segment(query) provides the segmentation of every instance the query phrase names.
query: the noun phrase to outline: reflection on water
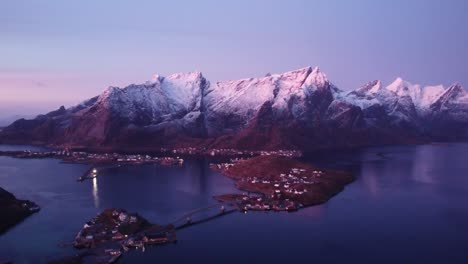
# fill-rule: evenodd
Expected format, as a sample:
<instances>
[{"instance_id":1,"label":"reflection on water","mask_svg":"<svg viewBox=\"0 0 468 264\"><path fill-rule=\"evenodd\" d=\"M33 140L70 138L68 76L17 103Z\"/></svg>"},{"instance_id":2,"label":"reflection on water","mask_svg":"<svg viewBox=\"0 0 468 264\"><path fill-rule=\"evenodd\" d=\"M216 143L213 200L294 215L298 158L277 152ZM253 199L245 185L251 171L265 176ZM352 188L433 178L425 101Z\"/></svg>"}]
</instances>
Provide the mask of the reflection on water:
<instances>
[{"instance_id":1,"label":"reflection on water","mask_svg":"<svg viewBox=\"0 0 468 264\"><path fill-rule=\"evenodd\" d=\"M446 146L417 146L372 148L363 150L335 152L319 155L309 161L325 166L352 170L357 180L323 205L307 208L295 213L236 213L177 232L178 243L141 252L133 251L121 259L122 263L153 263L157 261L171 263L290 263L295 262L342 263L468 263L466 252L468 243L468 178L465 173L468 169L468 144L454 144ZM45 263L53 257L77 253L73 249L57 247L60 242L69 242L84 223L105 208L120 207L140 214L154 223L165 224L197 208L214 204L213 195L236 192L233 182L208 168L209 160L187 160L182 167L168 168L149 165L99 169L97 178L79 183L75 179L87 171L87 165L64 164L52 159L28 160L0 157L0 178L0 186L12 191L19 197L35 201L42 207L41 211L0 237L0 259L14 259L16 263ZM242 254L232 254L234 250Z\"/></svg>"},{"instance_id":2,"label":"reflection on water","mask_svg":"<svg viewBox=\"0 0 468 264\"><path fill-rule=\"evenodd\" d=\"M99 203L98 186L98 181L97 177L94 177L92 180L92 191L94 203L94 206L97 208L99 208Z\"/></svg>"},{"instance_id":3,"label":"reflection on water","mask_svg":"<svg viewBox=\"0 0 468 264\"><path fill-rule=\"evenodd\" d=\"M419 182L426 183L435 183L434 174L433 176L432 171L437 164L436 158L437 154L434 147L430 146L421 146L415 150L412 175L414 180Z\"/></svg>"},{"instance_id":4,"label":"reflection on water","mask_svg":"<svg viewBox=\"0 0 468 264\"><path fill-rule=\"evenodd\" d=\"M367 190L372 197L375 198L377 197L380 190L377 177L378 177L378 170L372 166L368 165L370 164L364 164L362 169L361 172L361 179Z\"/></svg>"}]
</instances>

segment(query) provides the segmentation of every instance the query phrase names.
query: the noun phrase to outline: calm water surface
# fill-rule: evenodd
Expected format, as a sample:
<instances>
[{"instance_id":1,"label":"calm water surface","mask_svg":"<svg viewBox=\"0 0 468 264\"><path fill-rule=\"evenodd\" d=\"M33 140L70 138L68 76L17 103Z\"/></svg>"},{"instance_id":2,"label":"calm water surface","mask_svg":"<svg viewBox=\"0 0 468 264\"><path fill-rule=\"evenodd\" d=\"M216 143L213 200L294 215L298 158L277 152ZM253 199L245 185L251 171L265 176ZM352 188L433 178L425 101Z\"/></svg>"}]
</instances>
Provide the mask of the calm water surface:
<instances>
[{"instance_id":1,"label":"calm water surface","mask_svg":"<svg viewBox=\"0 0 468 264\"><path fill-rule=\"evenodd\" d=\"M358 179L324 205L312 207L293 213L235 213L179 231L177 243L159 247L152 247L144 253L133 251L122 258L120 263L152 263L159 261L174 263L278 263L282 262L349 263L468 263L468 144L432 145L372 148L361 150L319 154L306 159L323 166L353 170ZM0 237L0 259L13 259L17 263L43 263L59 256L73 254L75 250L60 245L64 242L70 242L84 223L106 207L120 207L139 213L154 223L168 223L193 209L214 204L213 195L236 191L231 181L208 168L208 160L189 160L182 168L163 168L150 165L99 169L97 180L79 183L75 180L89 168L85 165L65 164L56 159L28 160L0 157L0 185L20 198L31 199L43 207L40 212L30 217ZM16 149L25 147L0 145L0 149Z\"/></svg>"}]
</instances>

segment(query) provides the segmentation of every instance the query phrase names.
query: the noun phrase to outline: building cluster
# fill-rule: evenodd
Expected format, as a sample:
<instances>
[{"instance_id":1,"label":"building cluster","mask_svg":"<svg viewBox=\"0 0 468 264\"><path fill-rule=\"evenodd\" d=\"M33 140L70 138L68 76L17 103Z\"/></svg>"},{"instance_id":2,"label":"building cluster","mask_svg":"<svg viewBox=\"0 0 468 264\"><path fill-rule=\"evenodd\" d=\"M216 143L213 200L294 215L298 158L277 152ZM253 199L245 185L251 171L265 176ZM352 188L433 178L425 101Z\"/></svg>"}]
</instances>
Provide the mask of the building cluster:
<instances>
[{"instance_id":1,"label":"building cluster","mask_svg":"<svg viewBox=\"0 0 468 264\"><path fill-rule=\"evenodd\" d=\"M234 203L238 206L240 210L263 210L286 211L294 211L304 206L300 201L304 200L303 198L312 193L311 186L322 183L320 179L325 176L325 172L318 170L307 171L307 169L301 168L291 168L288 173L281 173L275 176L265 177L258 177L254 176L242 178L237 181L237 185L240 189L255 190L263 195L260 197L252 196L246 196L236 197ZM212 168L223 171L228 170L235 165L235 160L229 163L211 164Z\"/></svg>"},{"instance_id":2,"label":"building cluster","mask_svg":"<svg viewBox=\"0 0 468 264\"><path fill-rule=\"evenodd\" d=\"M211 156L252 156L250 157L257 156L275 156L296 157L300 157L302 156L302 152L295 150L276 150L268 151L264 150L256 151L243 150L229 149L211 149L209 152Z\"/></svg>"},{"instance_id":3,"label":"building cluster","mask_svg":"<svg viewBox=\"0 0 468 264\"><path fill-rule=\"evenodd\" d=\"M264 156L277 156L294 157L300 157L302 156L302 152L297 150L279 150L275 151L260 151L259 155Z\"/></svg>"},{"instance_id":4,"label":"building cluster","mask_svg":"<svg viewBox=\"0 0 468 264\"><path fill-rule=\"evenodd\" d=\"M260 183L272 185L273 189L271 193L272 198L276 197L280 198L283 194L288 193L286 194L302 195L308 192L308 186L320 183L319 178L324 175L324 171L315 170L311 172L313 173L306 174L306 169L292 168L288 174L279 174L279 177L272 181L266 181L264 180ZM252 179L248 179L252 183L260 182L254 176Z\"/></svg>"},{"instance_id":5,"label":"building cluster","mask_svg":"<svg viewBox=\"0 0 468 264\"><path fill-rule=\"evenodd\" d=\"M262 155L275 156L298 157L302 157L302 152L297 150L274 150L270 151L262 150L242 150L231 148L219 148L221 149L214 148L210 149L206 148L201 148L187 147L185 148L180 148L172 149L162 148L159 150L163 153L169 153L181 155L192 155L225 156L250 156L250 157Z\"/></svg>"},{"instance_id":6,"label":"building cluster","mask_svg":"<svg viewBox=\"0 0 468 264\"><path fill-rule=\"evenodd\" d=\"M0 154L12 156L19 158L60 158L67 162L86 163L90 163L97 164L102 163L125 164L156 164L166 166L180 166L184 164L184 159L177 157L154 157L149 155L133 154L107 153L92 153L75 151L59 150L57 151L9 151L1 152Z\"/></svg>"},{"instance_id":7,"label":"building cluster","mask_svg":"<svg viewBox=\"0 0 468 264\"><path fill-rule=\"evenodd\" d=\"M85 224L75 237L74 246L78 248L94 248L103 249L97 252L103 256L101 257L107 258L110 263L116 260L122 253L127 251L131 248L140 248L144 251L146 245L162 244L176 241L174 226L167 226L163 227L151 225L144 219L135 214L128 214L125 210L117 209L108 209Z\"/></svg>"},{"instance_id":8,"label":"building cluster","mask_svg":"<svg viewBox=\"0 0 468 264\"><path fill-rule=\"evenodd\" d=\"M212 163L209 165L211 169L218 170L220 171L227 170L232 167L237 163L242 161L246 159L244 158L232 158L234 159L230 159L230 162L220 163Z\"/></svg>"},{"instance_id":9,"label":"building cluster","mask_svg":"<svg viewBox=\"0 0 468 264\"><path fill-rule=\"evenodd\" d=\"M301 195L308 192L307 187L311 185L321 182L316 178L320 178L325 172L317 170L312 171L311 175L309 174L304 174L307 172L306 169L292 168L288 174L279 174L279 181L274 183L275 191L271 195L281 195L282 192L290 194Z\"/></svg>"},{"instance_id":10,"label":"building cluster","mask_svg":"<svg viewBox=\"0 0 468 264\"><path fill-rule=\"evenodd\" d=\"M71 155L66 155L63 159L76 162L89 163L101 163L134 164L156 164L166 166L179 166L183 165L184 161L182 158L176 157L155 157L148 155L135 154L103 153L72 152Z\"/></svg>"},{"instance_id":11,"label":"building cluster","mask_svg":"<svg viewBox=\"0 0 468 264\"><path fill-rule=\"evenodd\" d=\"M247 211L251 210L254 211L296 211L301 205L287 198L285 199L273 199L268 197L254 196L246 196L244 195L237 199L236 198L236 203L240 210Z\"/></svg>"},{"instance_id":12,"label":"building cluster","mask_svg":"<svg viewBox=\"0 0 468 264\"><path fill-rule=\"evenodd\" d=\"M137 154L105 153L93 153L81 151L60 150L48 151L0 151L0 155L13 156L19 158L47 158L51 157L64 159L65 161L83 163L114 163L139 164L154 163L164 165L182 165L185 160L175 155L199 155L216 157L217 156L247 157L262 156L274 156L297 157L302 156L302 152L295 150L276 150L268 151L262 150L258 151L242 150L226 148L220 149L213 149L188 147L186 148L181 148L171 149L161 148L159 157L147 155Z\"/></svg>"},{"instance_id":13,"label":"building cluster","mask_svg":"<svg viewBox=\"0 0 468 264\"><path fill-rule=\"evenodd\" d=\"M124 235L123 229L128 229L133 226L138 226L139 218L137 215L130 215L124 211L115 209L111 212L106 212L97 216L85 224L75 238L74 246L78 248L88 247L92 247L99 243L107 241L116 241L124 239L128 237L128 233Z\"/></svg>"}]
</instances>

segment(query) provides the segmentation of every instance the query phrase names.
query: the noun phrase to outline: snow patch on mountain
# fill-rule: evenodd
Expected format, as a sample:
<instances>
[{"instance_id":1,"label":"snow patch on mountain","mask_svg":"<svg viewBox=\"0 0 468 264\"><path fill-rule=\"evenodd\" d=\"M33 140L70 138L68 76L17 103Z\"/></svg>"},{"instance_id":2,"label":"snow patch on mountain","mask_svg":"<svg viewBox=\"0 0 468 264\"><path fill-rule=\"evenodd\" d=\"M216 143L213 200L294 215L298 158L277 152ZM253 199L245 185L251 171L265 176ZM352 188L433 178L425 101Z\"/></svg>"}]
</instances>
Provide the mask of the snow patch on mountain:
<instances>
[{"instance_id":1,"label":"snow patch on mountain","mask_svg":"<svg viewBox=\"0 0 468 264\"><path fill-rule=\"evenodd\" d=\"M123 88L110 87L101 94L71 108L61 108L31 120L20 120L1 131L6 139L18 139L19 135L27 142L38 141L53 143L76 143L88 145L139 144L158 146L174 144L180 140L190 139L187 144L192 144L191 140L215 139L213 144L230 145L225 141L240 140L244 147L263 147L270 144L270 138L275 137L279 147L283 142L288 146L294 141L310 144L347 144L348 136L356 136L356 144L365 144L370 137L377 142L383 142L387 139L404 140L409 137L430 136L452 136L446 128L468 137L468 94L458 83L446 89L442 86L421 86L398 78L386 87L378 80L370 82L352 91L343 91L337 88L318 67L305 67L300 69L278 74L268 74L263 77L210 83L198 72L178 73L167 76L155 75L148 81L142 84L132 84ZM335 136L327 143L324 139L328 137L328 132ZM243 140L251 137L256 139L249 142ZM290 136L293 140L283 140Z\"/></svg>"},{"instance_id":2,"label":"snow patch on mountain","mask_svg":"<svg viewBox=\"0 0 468 264\"><path fill-rule=\"evenodd\" d=\"M149 81L143 84L133 84L123 88L114 87L110 87L103 92L98 98L96 104L110 110L111 112L127 119L131 121L143 118L152 122L158 122L178 116L182 116L191 111L199 111L202 97L203 86L207 83L200 72L191 72L189 73L179 73L164 77L156 75Z\"/></svg>"},{"instance_id":3,"label":"snow patch on mountain","mask_svg":"<svg viewBox=\"0 0 468 264\"><path fill-rule=\"evenodd\" d=\"M421 118L430 114L432 106L445 94L447 94L449 89L445 89L442 85L430 86L422 86L418 84L413 84L398 77L392 83L385 87L378 80L370 82L355 90L345 93L341 93L337 98L359 107L364 110L371 107L378 105L382 106L385 110L387 114L396 118L411 122L415 122L417 118ZM452 96L452 101L455 101L455 97Z\"/></svg>"},{"instance_id":4,"label":"snow patch on mountain","mask_svg":"<svg viewBox=\"0 0 468 264\"><path fill-rule=\"evenodd\" d=\"M372 109L384 109L387 115L410 122L414 122L419 118L430 115L435 111L446 111L446 109L458 108L463 109L468 103L468 94L459 84L446 89L441 85L424 87L418 84L413 84L398 77L385 88L379 80L372 81L352 91L342 91L332 84L324 73L317 67L305 67L300 69L278 74L268 74L264 77L209 83L200 72L178 73L167 76L154 75L151 80L143 84L133 84L124 88L110 87L99 96L69 109L75 112L82 110L86 112L93 104L104 108L115 114L128 120L132 123L137 122L153 125L177 119L187 123L193 122L206 115L206 125L210 126L210 121L215 126L221 127L227 124L232 126L245 125L256 116L261 107L267 102L271 105L272 109L278 113L290 111L295 118L302 117L316 104L321 103L314 97L315 93L321 97L332 96L330 103L334 100L342 101L358 107L363 110Z\"/></svg>"},{"instance_id":5,"label":"snow patch on mountain","mask_svg":"<svg viewBox=\"0 0 468 264\"><path fill-rule=\"evenodd\" d=\"M212 111L219 112L228 112L240 115L250 115L257 111L266 102L272 102L275 108L285 108L289 99L293 96L304 97L305 90L316 88L313 78L308 82L308 77L313 70L309 67L304 68L280 74L273 74L260 78L251 78L233 81L218 82L211 86L208 94L206 98L207 107ZM319 82L324 80L317 77Z\"/></svg>"},{"instance_id":6,"label":"snow patch on mountain","mask_svg":"<svg viewBox=\"0 0 468 264\"><path fill-rule=\"evenodd\" d=\"M421 87L423 86L417 84L413 84L407 81L402 80L400 77L387 87L387 89L393 92L400 97L407 96L411 97L414 104L420 113L427 110L432 103L438 99L445 89L442 85Z\"/></svg>"}]
</instances>

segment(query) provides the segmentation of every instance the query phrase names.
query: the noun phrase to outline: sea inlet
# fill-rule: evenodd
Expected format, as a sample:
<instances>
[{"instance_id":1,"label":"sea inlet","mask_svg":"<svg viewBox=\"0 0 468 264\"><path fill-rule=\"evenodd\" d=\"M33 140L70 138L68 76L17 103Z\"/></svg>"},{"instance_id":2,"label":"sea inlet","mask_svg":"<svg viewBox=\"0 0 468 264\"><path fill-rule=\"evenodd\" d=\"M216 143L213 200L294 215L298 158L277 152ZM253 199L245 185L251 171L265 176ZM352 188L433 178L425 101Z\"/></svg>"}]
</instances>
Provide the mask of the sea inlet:
<instances>
[{"instance_id":1,"label":"sea inlet","mask_svg":"<svg viewBox=\"0 0 468 264\"><path fill-rule=\"evenodd\" d=\"M177 232L177 243L151 248L145 251L131 251L120 259L118 263L152 263L156 262L177 263L283 263L288 262L343 263L468 263L468 176L468 143L410 146L380 147L335 152L325 152L306 155L303 160L320 166L351 171L357 179L325 204L309 207L292 213L258 212L234 213ZM209 168L210 158L185 159L183 166L167 167L152 165L125 165L100 169L98 177L79 183L76 179L89 169L88 165L63 163L57 159L20 159L0 156L0 185L22 199L32 200L41 206L41 210L0 236L0 260L12 260L16 263L44 263L76 252L69 244L86 221L107 208L124 208L130 212L137 212L153 223L168 223L193 210L216 204L213 196L229 193L241 193L235 187L232 180ZM0 146L0 150L35 149L27 146Z\"/></svg>"}]
</instances>

